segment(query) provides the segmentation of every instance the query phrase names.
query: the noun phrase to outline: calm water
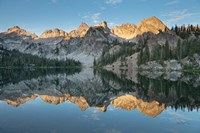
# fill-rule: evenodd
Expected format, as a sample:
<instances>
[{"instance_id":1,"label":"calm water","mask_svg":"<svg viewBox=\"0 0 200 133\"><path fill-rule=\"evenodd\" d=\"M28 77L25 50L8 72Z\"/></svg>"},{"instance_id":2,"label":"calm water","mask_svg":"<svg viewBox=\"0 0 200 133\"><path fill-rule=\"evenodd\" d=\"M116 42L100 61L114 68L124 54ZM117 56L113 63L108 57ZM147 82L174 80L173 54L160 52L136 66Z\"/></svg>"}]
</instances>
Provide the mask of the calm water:
<instances>
[{"instance_id":1,"label":"calm water","mask_svg":"<svg viewBox=\"0 0 200 133\"><path fill-rule=\"evenodd\" d=\"M0 69L0 133L84 133L92 132L97 133L129 133L133 132L140 133L154 133L158 132L171 133L200 133L200 113L197 111L200 106L200 75L174 72L166 74L160 73L153 73L141 72L130 78L127 73L120 74L104 71L96 71L89 69L57 70L53 69L41 70L16 70Z\"/></svg>"}]
</instances>

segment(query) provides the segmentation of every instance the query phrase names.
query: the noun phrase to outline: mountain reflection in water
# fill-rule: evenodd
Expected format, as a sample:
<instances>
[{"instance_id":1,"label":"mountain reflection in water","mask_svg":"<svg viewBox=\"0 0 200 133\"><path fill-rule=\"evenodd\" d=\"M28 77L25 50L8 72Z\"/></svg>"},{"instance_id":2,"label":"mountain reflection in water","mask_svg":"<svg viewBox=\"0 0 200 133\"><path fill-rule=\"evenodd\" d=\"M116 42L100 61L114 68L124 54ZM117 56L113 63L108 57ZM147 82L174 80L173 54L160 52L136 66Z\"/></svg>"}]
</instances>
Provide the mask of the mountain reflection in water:
<instances>
[{"instance_id":1,"label":"mountain reflection in water","mask_svg":"<svg viewBox=\"0 0 200 133\"><path fill-rule=\"evenodd\" d=\"M125 74L120 76L111 72L102 70L100 71L94 71L89 68L82 70L78 69L59 69L44 69L22 71L14 69L1 69L0 80L0 100L4 101L16 107L38 97L40 97L44 102L54 104L61 104L68 101L77 105L81 110L85 110L91 107L96 108L104 112L105 112L108 106L113 104L114 108L119 108L123 110L138 110L142 113L149 116L154 117L158 116L166 107L171 107L177 109L188 109L189 111L198 110L200 103L200 87L199 83L200 75L196 74L197 75L186 74L174 81L172 81L164 76L157 78L148 77L148 74L140 73L133 79L137 79L137 81L126 78Z\"/></svg>"}]
</instances>

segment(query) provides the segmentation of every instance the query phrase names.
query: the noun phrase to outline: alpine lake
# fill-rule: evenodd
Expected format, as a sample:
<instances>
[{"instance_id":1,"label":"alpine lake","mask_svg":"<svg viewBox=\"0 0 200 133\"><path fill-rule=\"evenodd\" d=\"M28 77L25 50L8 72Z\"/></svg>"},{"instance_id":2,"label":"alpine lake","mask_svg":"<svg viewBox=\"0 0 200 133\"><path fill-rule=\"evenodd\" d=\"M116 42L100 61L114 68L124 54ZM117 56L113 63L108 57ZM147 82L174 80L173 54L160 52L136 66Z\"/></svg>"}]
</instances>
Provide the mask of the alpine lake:
<instances>
[{"instance_id":1,"label":"alpine lake","mask_svg":"<svg viewBox=\"0 0 200 133\"><path fill-rule=\"evenodd\" d=\"M90 68L74 69L0 69L0 133L200 133L200 114L198 110L200 106L200 73L194 73L172 72L167 73L157 72L135 72L135 75L129 76L125 73L119 74L104 70L95 70Z\"/></svg>"}]
</instances>

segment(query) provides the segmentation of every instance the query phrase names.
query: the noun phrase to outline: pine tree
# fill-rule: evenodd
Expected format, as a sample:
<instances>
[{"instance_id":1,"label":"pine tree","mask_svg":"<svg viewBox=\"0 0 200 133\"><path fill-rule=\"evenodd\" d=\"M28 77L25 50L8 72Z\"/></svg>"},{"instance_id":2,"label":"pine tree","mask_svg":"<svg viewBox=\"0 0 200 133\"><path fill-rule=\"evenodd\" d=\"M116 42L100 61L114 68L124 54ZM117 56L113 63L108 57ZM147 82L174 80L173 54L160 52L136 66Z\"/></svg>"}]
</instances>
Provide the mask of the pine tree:
<instances>
[{"instance_id":1,"label":"pine tree","mask_svg":"<svg viewBox=\"0 0 200 133\"><path fill-rule=\"evenodd\" d=\"M177 57L177 59L180 60L182 56L181 55L181 40L179 38L177 45L176 51Z\"/></svg>"},{"instance_id":2,"label":"pine tree","mask_svg":"<svg viewBox=\"0 0 200 133\"><path fill-rule=\"evenodd\" d=\"M93 66L96 66L97 65L96 60L97 59L94 59Z\"/></svg>"},{"instance_id":3,"label":"pine tree","mask_svg":"<svg viewBox=\"0 0 200 133\"><path fill-rule=\"evenodd\" d=\"M160 61L163 62L164 60L164 46L161 46L161 51L160 49L161 55L160 53L161 57L160 55Z\"/></svg>"},{"instance_id":4,"label":"pine tree","mask_svg":"<svg viewBox=\"0 0 200 133\"><path fill-rule=\"evenodd\" d=\"M146 45L144 51L143 60L142 58L143 61L141 62L145 63L149 61L150 61L150 53L148 45Z\"/></svg>"},{"instance_id":5,"label":"pine tree","mask_svg":"<svg viewBox=\"0 0 200 133\"><path fill-rule=\"evenodd\" d=\"M175 32L178 36L178 27L179 26L175 25Z\"/></svg>"},{"instance_id":6,"label":"pine tree","mask_svg":"<svg viewBox=\"0 0 200 133\"><path fill-rule=\"evenodd\" d=\"M170 50L168 41L165 42L164 55L164 59L167 60L169 59L169 54Z\"/></svg>"},{"instance_id":7,"label":"pine tree","mask_svg":"<svg viewBox=\"0 0 200 133\"><path fill-rule=\"evenodd\" d=\"M142 61L143 57L143 50L141 49L139 54L138 55L137 65L140 66L142 63L143 65L143 59Z\"/></svg>"}]
</instances>

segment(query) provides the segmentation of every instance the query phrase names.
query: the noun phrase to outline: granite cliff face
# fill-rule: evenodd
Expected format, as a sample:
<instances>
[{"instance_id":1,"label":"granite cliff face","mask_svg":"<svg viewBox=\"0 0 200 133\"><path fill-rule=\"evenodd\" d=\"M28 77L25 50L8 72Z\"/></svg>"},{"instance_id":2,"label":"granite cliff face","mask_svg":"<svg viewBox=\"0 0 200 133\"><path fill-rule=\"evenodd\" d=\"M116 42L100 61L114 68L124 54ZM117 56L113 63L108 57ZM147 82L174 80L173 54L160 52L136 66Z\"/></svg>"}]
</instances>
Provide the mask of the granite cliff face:
<instances>
[{"instance_id":1,"label":"granite cliff face","mask_svg":"<svg viewBox=\"0 0 200 133\"><path fill-rule=\"evenodd\" d=\"M129 39L133 38L133 36L135 33L135 31L137 27L137 25L133 24L126 23L128 24L123 24L120 26L115 26L113 30L112 31L114 34L122 38Z\"/></svg>"}]
</instances>

